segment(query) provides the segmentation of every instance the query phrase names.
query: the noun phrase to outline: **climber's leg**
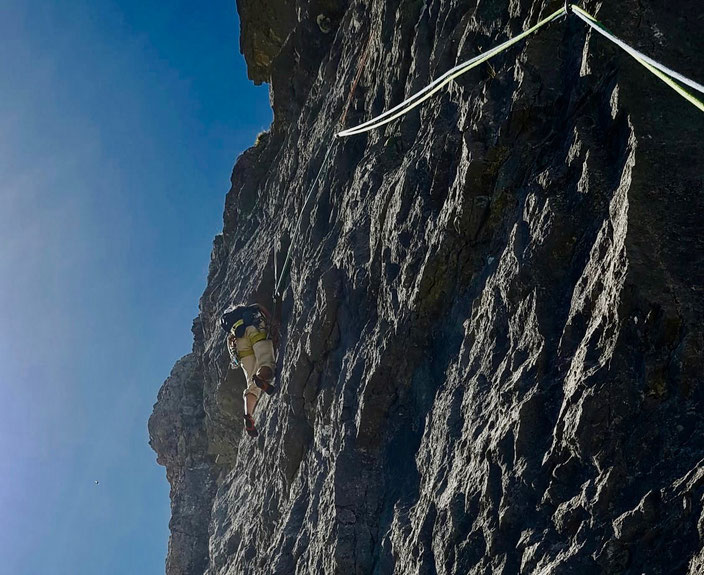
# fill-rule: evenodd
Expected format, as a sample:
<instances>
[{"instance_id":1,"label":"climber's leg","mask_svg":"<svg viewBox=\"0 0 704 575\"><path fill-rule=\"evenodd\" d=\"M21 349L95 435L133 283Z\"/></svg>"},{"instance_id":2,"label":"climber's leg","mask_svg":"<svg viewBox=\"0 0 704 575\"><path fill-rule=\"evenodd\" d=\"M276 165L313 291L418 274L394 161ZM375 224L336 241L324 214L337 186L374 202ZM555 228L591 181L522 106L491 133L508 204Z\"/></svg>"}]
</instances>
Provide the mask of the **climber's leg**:
<instances>
[{"instance_id":1,"label":"climber's leg","mask_svg":"<svg viewBox=\"0 0 704 575\"><path fill-rule=\"evenodd\" d=\"M258 435L254 422L253 416L261 391L255 384L253 380L257 366L256 357L248 339L246 338L237 338L237 351L241 367L243 371L247 382L247 386L243 393L245 429L249 435L254 437Z\"/></svg>"},{"instance_id":2,"label":"climber's leg","mask_svg":"<svg viewBox=\"0 0 704 575\"><path fill-rule=\"evenodd\" d=\"M251 415L246 414L244 415L245 427L245 431L252 437L258 436L258 432L254 424L254 421Z\"/></svg>"},{"instance_id":3,"label":"climber's leg","mask_svg":"<svg viewBox=\"0 0 704 575\"><path fill-rule=\"evenodd\" d=\"M253 437L258 435L254 422L253 415L261 393L261 390L250 380L248 385L244 392L244 410L245 428L248 434Z\"/></svg>"},{"instance_id":4,"label":"climber's leg","mask_svg":"<svg viewBox=\"0 0 704 575\"><path fill-rule=\"evenodd\" d=\"M256 385L262 390L270 395L274 394L277 390L273 383L275 371L275 362L273 344L272 339L264 339L254 344L253 348L256 359L257 370L253 378Z\"/></svg>"}]
</instances>

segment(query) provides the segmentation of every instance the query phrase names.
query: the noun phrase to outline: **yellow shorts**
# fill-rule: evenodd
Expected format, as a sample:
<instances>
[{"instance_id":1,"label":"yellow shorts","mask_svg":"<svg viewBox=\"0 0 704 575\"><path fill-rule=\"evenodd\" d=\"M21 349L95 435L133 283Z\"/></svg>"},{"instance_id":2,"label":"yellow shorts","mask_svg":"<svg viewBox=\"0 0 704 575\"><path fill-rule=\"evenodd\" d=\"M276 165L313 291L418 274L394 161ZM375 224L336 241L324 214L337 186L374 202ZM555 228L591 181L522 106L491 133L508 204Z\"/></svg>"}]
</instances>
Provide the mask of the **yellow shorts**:
<instances>
[{"instance_id":1,"label":"yellow shorts","mask_svg":"<svg viewBox=\"0 0 704 575\"><path fill-rule=\"evenodd\" d=\"M236 338L236 348L239 361L247 380L247 386L244 392L244 396L249 395L253 395L258 398L262 391L254 382L254 375L260 367L267 366L274 372L275 370L275 362L273 344L272 339L260 339L258 342L256 336L266 335L265 331L261 330L254 326L247 326L244 338ZM253 345L252 340L256 340Z\"/></svg>"}]
</instances>

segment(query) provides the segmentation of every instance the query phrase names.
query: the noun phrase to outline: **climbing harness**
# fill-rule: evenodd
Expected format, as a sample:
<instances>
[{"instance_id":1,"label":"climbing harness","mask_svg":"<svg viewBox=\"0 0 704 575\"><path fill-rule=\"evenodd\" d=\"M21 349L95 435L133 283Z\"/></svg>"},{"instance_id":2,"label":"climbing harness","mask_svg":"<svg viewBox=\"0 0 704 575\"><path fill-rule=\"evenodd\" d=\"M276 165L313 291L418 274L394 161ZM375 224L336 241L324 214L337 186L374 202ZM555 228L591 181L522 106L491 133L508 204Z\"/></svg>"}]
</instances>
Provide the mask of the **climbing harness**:
<instances>
[{"instance_id":1,"label":"climbing harness","mask_svg":"<svg viewBox=\"0 0 704 575\"><path fill-rule=\"evenodd\" d=\"M247 307L238 307L224 313L221 319L221 325L226 332L238 339L247 339L249 343L249 347L243 350L238 349L236 345L230 349L230 353L233 360L233 367L237 368L243 358L254 355L253 347L257 343L270 337L270 335L275 336L274 331L268 312L264 313L260 306L249 306ZM257 328L257 333L247 336L246 329L251 326ZM230 347L230 340L228 340L228 347ZM263 323L264 329L261 328Z\"/></svg>"},{"instance_id":2,"label":"climbing harness","mask_svg":"<svg viewBox=\"0 0 704 575\"><path fill-rule=\"evenodd\" d=\"M252 346L262 340L267 339L267 333L263 331L259 331L258 333L248 337L249 341Z\"/></svg>"},{"instance_id":3,"label":"climbing harness","mask_svg":"<svg viewBox=\"0 0 704 575\"><path fill-rule=\"evenodd\" d=\"M250 348L243 350L237 350L237 358L239 362L244 358L254 355L253 346L260 341L267 339L267 333L261 331L249 337L246 337L250 344Z\"/></svg>"}]
</instances>

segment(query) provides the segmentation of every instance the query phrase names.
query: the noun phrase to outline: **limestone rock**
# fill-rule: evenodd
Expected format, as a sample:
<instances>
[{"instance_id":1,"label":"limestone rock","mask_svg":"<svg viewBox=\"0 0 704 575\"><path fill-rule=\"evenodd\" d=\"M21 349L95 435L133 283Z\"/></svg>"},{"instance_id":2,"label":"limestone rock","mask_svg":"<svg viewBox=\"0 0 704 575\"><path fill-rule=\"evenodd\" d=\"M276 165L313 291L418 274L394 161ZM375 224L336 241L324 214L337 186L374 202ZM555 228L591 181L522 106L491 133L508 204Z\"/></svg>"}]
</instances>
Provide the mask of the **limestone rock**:
<instances>
[{"instance_id":1,"label":"limestone rock","mask_svg":"<svg viewBox=\"0 0 704 575\"><path fill-rule=\"evenodd\" d=\"M570 16L467 74L407 116L375 132L339 141L331 139L368 40L370 53L346 117L348 127L389 108L457 63L512 37L558 7L531 0L520 2L442 0L241 2L242 40L252 79L270 82L275 118L271 130L237 160L226 201L223 234L215 238L207 285L194 326L194 348L163 386L150 423L150 436L172 486L173 515L167 574L362 573L698 573L704 533L704 169L703 116L642 67ZM293 253L278 365L279 395L263 398L256 415L261 435L254 441L242 434L242 375L229 369L218 315L233 302L254 301L270 305L273 280L272 247ZM599 19L633 45L700 82L704 65L703 4L694 0L675 4L628 0L601 4ZM329 145L330 160L302 218L301 237L290 246L292 228ZM323 13L331 22L324 35L315 18ZM263 40L274 29L276 41Z\"/></svg>"}]
</instances>

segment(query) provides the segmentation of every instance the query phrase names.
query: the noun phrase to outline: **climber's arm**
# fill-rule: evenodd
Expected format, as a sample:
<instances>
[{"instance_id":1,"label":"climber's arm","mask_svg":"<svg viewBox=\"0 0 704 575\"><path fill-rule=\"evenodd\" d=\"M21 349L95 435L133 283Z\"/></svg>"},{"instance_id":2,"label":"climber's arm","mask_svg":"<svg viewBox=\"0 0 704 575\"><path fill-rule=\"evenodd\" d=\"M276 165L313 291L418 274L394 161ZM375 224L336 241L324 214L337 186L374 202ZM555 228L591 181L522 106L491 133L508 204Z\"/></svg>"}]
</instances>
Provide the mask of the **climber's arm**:
<instances>
[{"instance_id":1,"label":"climber's arm","mask_svg":"<svg viewBox=\"0 0 704 575\"><path fill-rule=\"evenodd\" d=\"M236 337L232 334L230 332L227 336L227 346L230 356L230 367L234 369L240 365L237 357Z\"/></svg>"}]
</instances>

